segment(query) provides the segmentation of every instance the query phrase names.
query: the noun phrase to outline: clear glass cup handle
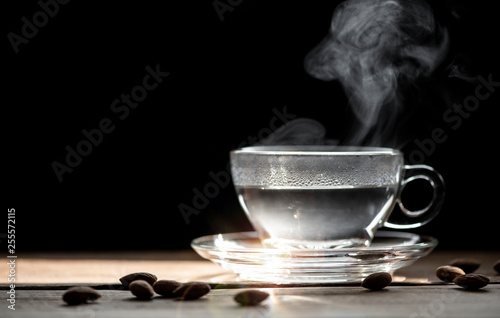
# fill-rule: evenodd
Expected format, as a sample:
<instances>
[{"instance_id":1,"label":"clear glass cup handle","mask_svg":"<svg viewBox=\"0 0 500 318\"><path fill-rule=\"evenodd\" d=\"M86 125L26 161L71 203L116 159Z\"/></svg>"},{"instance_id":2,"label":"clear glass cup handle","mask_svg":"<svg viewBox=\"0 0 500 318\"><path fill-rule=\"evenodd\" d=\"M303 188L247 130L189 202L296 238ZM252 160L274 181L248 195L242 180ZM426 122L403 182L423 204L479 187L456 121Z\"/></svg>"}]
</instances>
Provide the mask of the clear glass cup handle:
<instances>
[{"instance_id":1,"label":"clear glass cup handle","mask_svg":"<svg viewBox=\"0 0 500 318\"><path fill-rule=\"evenodd\" d=\"M406 216L405 221L398 223L385 222L384 226L397 229L406 229L419 227L431 221L439 212L442 206L444 199L445 187L443 178L438 172L431 167L426 165L404 165L405 176L403 181L402 181L397 201L402 213ZM412 211L405 208L401 200L401 193L407 184L418 179L422 179L428 181L433 188L433 196L431 202L423 209Z\"/></svg>"}]
</instances>

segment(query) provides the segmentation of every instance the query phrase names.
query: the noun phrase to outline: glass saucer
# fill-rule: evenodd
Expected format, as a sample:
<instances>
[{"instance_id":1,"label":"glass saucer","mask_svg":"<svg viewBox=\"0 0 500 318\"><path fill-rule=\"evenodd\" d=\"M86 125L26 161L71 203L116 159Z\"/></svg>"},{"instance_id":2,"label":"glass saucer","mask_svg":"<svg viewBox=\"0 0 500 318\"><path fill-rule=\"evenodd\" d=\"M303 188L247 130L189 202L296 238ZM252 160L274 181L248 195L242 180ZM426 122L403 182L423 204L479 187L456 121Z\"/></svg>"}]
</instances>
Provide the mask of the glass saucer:
<instances>
[{"instance_id":1,"label":"glass saucer","mask_svg":"<svg viewBox=\"0 0 500 318\"><path fill-rule=\"evenodd\" d=\"M238 274L241 279L255 281L278 283L310 283L359 282L372 273L383 271L391 273L400 268L408 266L420 258L430 253L438 243L436 238L403 232L378 231L370 247L327 249L281 249L262 247L256 232L248 232L221 234L200 237L192 241L191 246L202 257L218 264L224 269L228 269Z\"/></svg>"}]
</instances>

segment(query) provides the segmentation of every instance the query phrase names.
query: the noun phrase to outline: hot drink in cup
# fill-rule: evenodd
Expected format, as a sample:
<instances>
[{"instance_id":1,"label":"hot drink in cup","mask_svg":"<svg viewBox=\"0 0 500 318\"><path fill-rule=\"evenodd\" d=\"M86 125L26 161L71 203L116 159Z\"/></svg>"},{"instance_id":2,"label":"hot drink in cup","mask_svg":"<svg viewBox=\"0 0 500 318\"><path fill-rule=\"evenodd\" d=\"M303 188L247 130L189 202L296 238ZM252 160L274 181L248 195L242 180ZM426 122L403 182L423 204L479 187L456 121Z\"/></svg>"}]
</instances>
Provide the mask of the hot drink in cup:
<instances>
[{"instance_id":1,"label":"hot drink in cup","mask_svg":"<svg viewBox=\"0 0 500 318\"><path fill-rule=\"evenodd\" d=\"M330 146L262 146L242 148L231 152L231 172L239 201L249 219L253 225L264 245L271 247L302 248L314 249L365 246L370 245L376 231L383 226L403 229L421 226L432 219L438 212L444 197L444 184L440 175L430 167L422 165L412 166L405 166L402 153L397 150L385 148L346 147ZM415 179L424 179L430 182L434 190L434 200L424 209L417 211L408 211L401 202L400 195L405 185ZM400 224L394 224L387 221L396 204L400 205L402 211L406 216L405 221Z\"/></svg>"}]
</instances>

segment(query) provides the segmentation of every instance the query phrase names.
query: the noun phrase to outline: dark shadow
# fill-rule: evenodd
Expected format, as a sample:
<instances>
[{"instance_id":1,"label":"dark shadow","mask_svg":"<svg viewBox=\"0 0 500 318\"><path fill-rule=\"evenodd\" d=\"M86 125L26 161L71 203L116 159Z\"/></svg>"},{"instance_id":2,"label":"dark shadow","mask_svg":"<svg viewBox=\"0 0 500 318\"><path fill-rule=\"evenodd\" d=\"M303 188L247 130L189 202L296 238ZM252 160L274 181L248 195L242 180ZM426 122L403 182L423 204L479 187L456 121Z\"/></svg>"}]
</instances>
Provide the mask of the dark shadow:
<instances>
[{"instance_id":1,"label":"dark shadow","mask_svg":"<svg viewBox=\"0 0 500 318\"><path fill-rule=\"evenodd\" d=\"M389 292L389 289L385 288L378 290L373 290L364 288L362 292L365 293L382 293Z\"/></svg>"},{"instance_id":2,"label":"dark shadow","mask_svg":"<svg viewBox=\"0 0 500 318\"><path fill-rule=\"evenodd\" d=\"M134 297L129 297L121 300L123 300L123 301L140 302L148 302L153 300L153 298L148 298L146 299Z\"/></svg>"},{"instance_id":3,"label":"dark shadow","mask_svg":"<svg viewBox=\"0 0 500 318\"><path fill-rule=\"evenodd\" d=\"M472 289L460 288L456 287L458 288L454 288L455 290L466 293L487 293L490 292L486 289L480 288L482 289Z\"/></svg>"},{"instance_id":4,"label":"dark shadow","mask_svg":"<svg viewBox=\"0 0 500 318\"><path fill-rule=\"evenodd\" d=\"M153 299L163 299L176 300L177 297L175 296L166 296L160 295L158 296L159 295L155 296L154 295Z\"/></svg>"},{"instance_id":5,"label":"dark shadow","mask_svg":"<svg viewBox=\"0 0 500 318\"><path fill-rule=\"evenodd\" d=\"M180 302L184 302L184 301L188 302L197 301L204 301L202 302L208 301L208 298L204 297L200 297L202 298L190 299L185 299L179 298L173 299Z\"/></svg>"},{"instance_id":6,"label":"dark shadow","mask_svg":"<svg viewBox=\"0 0 500 318\"><path fill-rule=\"evenodd\" d=\"M76 304L69 304L65 303L61 304L61 307L70 307L87 306L96 305L101 304L97 301L87 301L89 302L85 302Z\"/></svg>"}]
</instances>

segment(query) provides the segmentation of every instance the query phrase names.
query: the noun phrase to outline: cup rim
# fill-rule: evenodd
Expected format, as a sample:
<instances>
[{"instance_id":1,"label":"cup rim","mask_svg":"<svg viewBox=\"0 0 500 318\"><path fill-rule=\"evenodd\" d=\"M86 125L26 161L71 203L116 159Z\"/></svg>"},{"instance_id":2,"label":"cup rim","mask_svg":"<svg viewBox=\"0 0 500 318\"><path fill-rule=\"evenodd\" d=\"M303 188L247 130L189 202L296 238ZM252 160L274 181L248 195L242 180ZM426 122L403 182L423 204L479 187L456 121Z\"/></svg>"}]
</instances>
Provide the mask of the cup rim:
<instances>
[{"instance_id":1,"label":"cup rim","mask_svg":"<svg viewBox=\"0 0 500 318\"><path fill-rule=\"evenodd\" d=\"M399 155L403 154L399 150L391 148L379 147L349 146L323 145L279 145L275 146L252 146L239 148L231 151L231 153L238 154L278 155L316 155L314 156L322 155L329 156L336 155L334 156L343 155L367 155L371 156L376 155Z\"/></svg>"}]
</instances>

